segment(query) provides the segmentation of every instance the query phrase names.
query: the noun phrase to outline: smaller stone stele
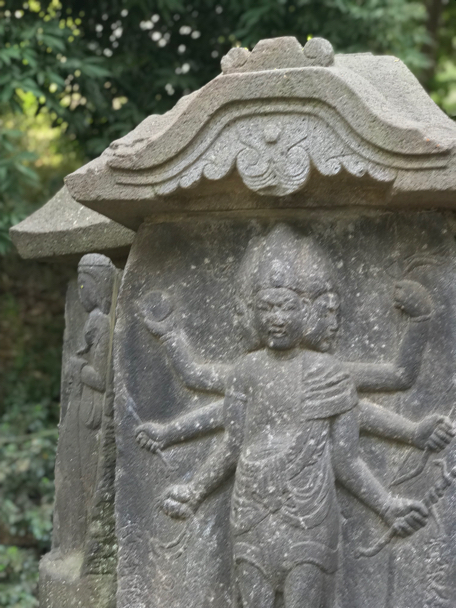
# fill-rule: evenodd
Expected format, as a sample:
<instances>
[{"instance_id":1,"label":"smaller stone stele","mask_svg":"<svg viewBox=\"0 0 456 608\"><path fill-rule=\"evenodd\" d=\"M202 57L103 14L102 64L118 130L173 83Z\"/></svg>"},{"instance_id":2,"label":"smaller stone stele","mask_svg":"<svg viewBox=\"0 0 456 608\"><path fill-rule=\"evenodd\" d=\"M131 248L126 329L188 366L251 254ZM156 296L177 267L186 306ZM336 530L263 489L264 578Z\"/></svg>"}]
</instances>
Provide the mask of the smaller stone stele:
<instances>
[{"instance_id":1,"label":"smaller stone stele","mask_svg":"<svg viewBox=\"0 0 456 608\"><path fill-rule=\"evenodd\" d=\"M76 202L64 186L48 203L10 230L11 238L22 258L77 266L78 260L78 279L70 281L67 292L65 311L65 329L62 362L61 409L55 478L56 492L52 549L41 561L39 592L41 608L115 608L117 554L114 526L114 494L115 448L113 421L112 343L114 324L114 314L120 274L107 254L121 267L125 262L135 235L131 230Z\"/></svg>"},{"instance_id":2,"label":"smaller stone stele","mask_svg":"<svg viewBox=\"0 0 456 608\"><path fill-rule=\"evenodd\" d=\"M114 500L115 446L113 422L113 399L112 344L115 302L118 285L118 272L108 257L98 254L87 254L79 261L77 281L70 284L66 309L66 329L63 359L61 414L55 475L56 493L52 551L42 559L40 566L40 607L45 608L111 608L115 607L116 547L114 524Z\"/></svg>"}]
</instances>

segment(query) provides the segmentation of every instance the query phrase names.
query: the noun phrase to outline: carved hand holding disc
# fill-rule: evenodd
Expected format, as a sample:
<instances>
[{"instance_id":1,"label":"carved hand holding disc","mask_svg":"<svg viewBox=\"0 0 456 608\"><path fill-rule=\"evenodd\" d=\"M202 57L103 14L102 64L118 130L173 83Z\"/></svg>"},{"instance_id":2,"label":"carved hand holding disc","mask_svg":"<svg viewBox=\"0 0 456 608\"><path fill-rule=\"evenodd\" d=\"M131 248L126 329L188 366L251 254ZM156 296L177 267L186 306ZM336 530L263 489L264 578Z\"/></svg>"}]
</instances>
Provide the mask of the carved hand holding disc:
<instances>
[{"instance_id":1,"label":"carved hand holding disc","mask_svg":"<svg viewBox=\"0 0 456 608\"><path fill-rule=\"evenodd\" d=\"M141 302L140 311L144 317L144 321L149 331L158 338L162 337L174 329L174 319L172 314L174 309L174 305L171 299L166 293L158 291L150 291Z\"/></svg>"}]
</instances>

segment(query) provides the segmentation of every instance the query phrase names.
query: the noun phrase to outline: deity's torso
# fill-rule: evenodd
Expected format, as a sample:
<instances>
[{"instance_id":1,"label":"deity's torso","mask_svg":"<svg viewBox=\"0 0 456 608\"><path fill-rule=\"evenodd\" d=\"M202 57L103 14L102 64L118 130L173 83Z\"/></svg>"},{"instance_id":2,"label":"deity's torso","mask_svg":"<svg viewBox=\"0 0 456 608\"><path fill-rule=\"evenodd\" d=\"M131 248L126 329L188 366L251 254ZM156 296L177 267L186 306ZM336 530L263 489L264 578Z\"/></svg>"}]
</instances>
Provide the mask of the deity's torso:
<instances>
[{"instance_id":1,"label":"deity's torso","mask_svg":"<svg viewBox=\"0 0 456 608\"><path fill-rule=\"evenodd\" d=\"M248 356L236 376L242 379L242 389L248 396L246 411L243 448L238 464L233 499L232 522L235 532L242 533L252 528L271 514L290 525L304 529L316 528L332 514L335 522L337 505L332 467L330 438L331 418L349 410L356 404L356 391L352 380L332 355L301 350L292 357L267 351L259 351Z\"/></svg>"},{"instance_id":2,"label":"deity's torso","mask_svg":"<svg viewBox=\"0 0 456 608\"><path fill-rule=\"evenodd\" d=\"M245 419L243 452L261 455L263 451L277 450L290 444L299 432L311 421L328 419L351 409L357 401L356 390L354 384L337 359L333 355L307 350L298 350L289 355L285 352L264 349L250 354L244 359L236 371L237 383L241 391L247 395L248 399Z\"/></svg>"}]
</instances>

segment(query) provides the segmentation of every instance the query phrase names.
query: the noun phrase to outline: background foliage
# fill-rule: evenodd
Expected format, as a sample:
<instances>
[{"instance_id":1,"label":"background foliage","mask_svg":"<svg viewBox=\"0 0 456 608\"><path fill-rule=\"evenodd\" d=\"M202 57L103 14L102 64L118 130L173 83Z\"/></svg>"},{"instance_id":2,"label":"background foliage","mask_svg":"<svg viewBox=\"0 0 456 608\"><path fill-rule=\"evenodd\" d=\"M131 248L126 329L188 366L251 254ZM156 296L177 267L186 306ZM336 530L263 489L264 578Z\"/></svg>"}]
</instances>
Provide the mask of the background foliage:
<instances>
[{"instance_id":1,"label":"background foliage","mask_svg":"<svg viewBox=\"0 0 456 608\"><path fill-rule=\"evenodd\" d=\"M337 51L386 53L400 56L420 79L437 103L452 116L456 116L456 2L452 0L123 0L16 1L0 0L0 463L0 605L21 608L36 606L37 561L50 544L54 457L57 434L60 364L64 290L72 269L21 262L11 249L7 230L48 199L59 189L63 176L103 151L111 141L127 133L149 114L167 112L181 96L199 88L219 73L220 58L234 45L251 47L261 38L295 34L303 44L310 35L329 38Z\"/></svg>"}]
</instances>

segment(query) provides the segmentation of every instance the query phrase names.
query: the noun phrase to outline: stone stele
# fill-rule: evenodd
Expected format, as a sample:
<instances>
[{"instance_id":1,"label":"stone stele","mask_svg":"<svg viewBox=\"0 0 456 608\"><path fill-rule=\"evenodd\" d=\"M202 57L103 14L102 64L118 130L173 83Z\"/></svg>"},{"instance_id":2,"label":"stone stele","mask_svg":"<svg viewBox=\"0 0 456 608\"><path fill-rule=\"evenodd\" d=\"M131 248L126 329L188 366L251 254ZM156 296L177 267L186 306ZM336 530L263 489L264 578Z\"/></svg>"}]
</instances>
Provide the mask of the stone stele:
<instances>
[{"instance_id":1,"label":"stone stele","mask_svg":"<svg viewBox=\"0 0 456 608\"><path fill-rule=\"evenodd\" d=\"M455 444L456 288L455 210L456 206L456 125L438 109L406 67L397 58L367 54L335 55L329 42L315 37L302 47L294 37L260 41L252 51L234 48L222 60L222 74L162 116L152 116L86 166L66 178L66 186L74 201L136 231L119 290L113 342L114 416L116 446L115 545L96 535L100 499L109 515L113 490L95 500L81 497L99 487L91 454L99 453L100 407L109 431L111 393L95 382L90 366L107 358L101 344L114 315L99 291L109 275L108 265L92 258L84 263L92 280L84 303L83 343L75 352L74 372L84 386L71 383L78 409L66 434L67 452L80 460L68 464L57 485L58 524L73 517L67 542L91 538L77 545L78 577L100 576L100 569L89 570L90 557L99 554L117 562L116 608L450 608L456 605L456 448ZM60 606L99 606L88 591L61 576ZM54 558L42 582L43 606L47 600L60 563Z\"/></svg>"},{"instance_id":2,"label":"stone stele","mask_svg":"<svg viewBox=\"0 0 456 608\"><path fill-rule=\"evenodd\" d=\"M119 273L108 257L97 253L84 255L79 262L77 279L70 282L67 295L65 317L66 323L62 365L62 388L58 446L55 473L56 489L52 551L44 557L40 565L40 608L77 608L82 607L113 608L115 604L117 558L114 513L114 485L116 454L114 431L114 406L112 351L115 306L119 280Z\"/></svg>"},{"instance_id":3,"label":"stone stele","mask_svg":"<svg viewBox=\"0 0 456 608\"><path fill-rule=\"evenodd\" d=\"M114 520L114 483L116 452L114 438L112 348L114 313L120 273L106 256L96 252L110 255L120 267L124 266L135 232L75 202L64 186L48 203L11 230L11 237L22 257L77 266L77 277L69 282L65 310L65 332L62 359L62 380L61 411L55 476L56 488L52 550L40 563L40 604L42 608L76 608L84 607L111 608L115 606L116 578L116 544Z\"/></svg>"}]
</instances>

